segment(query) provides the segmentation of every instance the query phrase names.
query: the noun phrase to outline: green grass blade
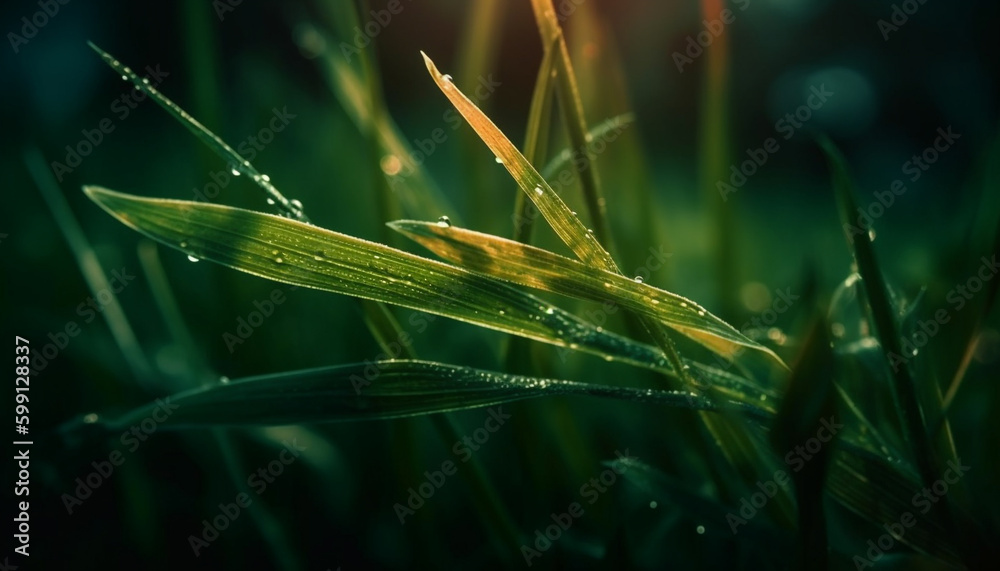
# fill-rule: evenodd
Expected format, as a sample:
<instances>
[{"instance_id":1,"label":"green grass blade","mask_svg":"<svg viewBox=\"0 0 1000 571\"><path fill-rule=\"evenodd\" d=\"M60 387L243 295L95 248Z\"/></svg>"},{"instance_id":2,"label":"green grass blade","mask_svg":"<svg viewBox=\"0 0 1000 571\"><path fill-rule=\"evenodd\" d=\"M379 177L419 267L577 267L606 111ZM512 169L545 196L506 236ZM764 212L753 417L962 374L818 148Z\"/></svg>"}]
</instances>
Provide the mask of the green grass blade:
<instances>
[{"instance_id":1,"label":"green grass blade","mask_svg":"<svg viewBox=\"0 0 1000 571\"><path fill-rule=\"evenodd\" d=\"M89 41L88 44L112 69L121 74L123 79L131 83L157 103L221 157L226 160L231 168L247 176L263 189L268 198L285 214L296 219L301 219L303 215L302 207L299 203L288 200L270 181L269 177L259 172L253 165L219 137L151 85L148 80L140 77L130 68Z\"/></svg>"},{"instance_id":2,"label":"green grass blade","mask_svg":"<svg viewBox=\"0 0 1000 571\"><path fill-rule=\"evenodd\" d=\"M959 562L958 552L948 539L951 534L948 526L942 525L933 510L926 514L914 511L913 496L923 488L918 474L900 464L890 465L881 456L848 444L841 439L842 449L834 451L826 482L827 491L836 500L850 510L874 524L871 528L873 534L885 533L884 524L900 522L904 513L916 521L898 541L924 553L938 557L953 564ZM857 545L859 550L865 549L864 545Z\"/></svg>"},{"instance_id":3,"label":"green grass blade","mask_svg":"<svg viewBox=\"0 0 1000 571\"><path fill-rule=\"evenodd\" d=\"M713 350L730 358L747 348L763 352L780 362L779 358L767 348L747 338L735 329L694 302L683 297L608 271L594 270L580 262L536 247L494 236L451 226L415 221L390 222L391 227L411 238L443 258L462 267L529 287L598 302L611 301L627 309L661 322Z\"/></svg>"},{"instance_id":4,"label":"green grass blade","mask_svg":"<svg viewBox=\"0 0 1000 571\"><path fill-rule=\"evenodd\" d=\"M918 397L918 391L904 356L899 330L886 286L880 271L870 236L867 232L855 232L851 223L858 210L854 194L853 183L848 172L846 161L837 148L826 138L819 141L826 154L832 173L834 189L838 198L841 216L847 235L862 281L870 310L870 315L889 368L892 372L893 392L905 440L913 444L915 459L925 485L930 486L937 480L939 472L935 469L935 456L930 443Z\"/></svg>"},{"instance_id":5,"label":"green grass blade","mask_svg":"<svg viewBox=\"0 0 1000 571\"><path fill-rule=\"evenodd\" d=\"M513 375L424 361L396 360L362 363L253 377L186 391L170 397L171 415L162 428L180 428L232 426L268 426L392 419L486 407L531 398L561 395L588 396L703 410L717 410L712 402L683 391L655 390L608 386ZM159 401L137 408L118 419L104 419L102 427L114 432L130 426L151 414L152 410L163 406Z\"/></svg>"},{"instance_id":6,"label":"green grass blade","mask_svg":"<svg viewBox=\"0 0 1000 571\"><path fill-rule=\"evenodd\" d=\"M605 331L539 299L511 287L504 282L378 244L327 230L291 219L219 205L187 201L142 198L95 187L85 187L87 194L116 218L146 236L191 255L271 280L379 301L440 315L507 333L597 355L609 359L674 375L671 366L651 347ZM701 364L697 368L736 400L751 402L763 392L741 378Z\"/></svg>"},{"instance_id":7,"label":"green grass blade","mask_svg":"<svg viewBox=\"0 0 1000 571\"><path fill-rule=\"evenodd\" d=\"M793 366L782 403L770 433L775 452L783 457L797 445L814 437L827 419L834 418L834 357L826 321L817 315L807 332L800 354ZM827 526L823 507L824 483L837 434L833 434L830 441L811 457L808 463L792 472L798 516L799 548L797 556L798 567L804 570L823 570L828 568Z\"/></svg>"}]
</instances>

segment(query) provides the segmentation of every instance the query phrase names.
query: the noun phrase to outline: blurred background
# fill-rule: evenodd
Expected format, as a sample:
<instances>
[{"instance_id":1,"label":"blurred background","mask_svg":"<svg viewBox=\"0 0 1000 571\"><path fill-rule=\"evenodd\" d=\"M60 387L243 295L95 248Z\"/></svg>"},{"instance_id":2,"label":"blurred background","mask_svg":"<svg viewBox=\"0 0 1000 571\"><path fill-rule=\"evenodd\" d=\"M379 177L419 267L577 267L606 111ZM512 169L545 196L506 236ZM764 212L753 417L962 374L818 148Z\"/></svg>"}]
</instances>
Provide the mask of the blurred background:
<instances>
[{"instance_id":1,"label":"blurred background","mask_svg":"<svg viewBox=\"0 0 1000 571\"><path fill-rule=\"evenodd\" d=\"M695 0L557 0L591 125L627 112L636 118L598 159L622 268L641 268L652 250L670 253L669 262L647 280L693 299L737 326L771 305L775 291L799 287L809 267L829 293L850 275L851 263L826 164L813 136L825 132L844 150L861 192L858 203L868 206L898 178L907 187L874 223L885 278L901 298L914 299L926 288L932 310L986 251L974 250L996 221L996 186L985 188L998 122L997 3L984 1L749 0L727 4L733 21L716 26ZM385 212L407 215L403 208L378 206L377 189L386 168L329 83L323 50L341 53L357 39L323 2L129 2L68 2L38 27L38 2L7 2L3 6L1 170L7 187L0 223L4 331L42 346L73 322L82 330L32 377L32 428L40 434L80 414L120 412L181 388L191 358L170 334L140 259L141 236L110 218L80 192L86 183L149 197L196 199L269 212L262 194L154 103L129 98L136 93L86 45L91 41L137 71L156 70L162 92L229 143L254 148L253 164L320 226L423 253L385 230ZM272 519L243 517L195 558L187 540L237 492L221 470L210 434L156 434L70 516L61 499L106 451L56 457L56 448L38 448L32 467L32 557L22 568L276 568L274 541L262 541L261 529L278 526L298 569L408 568L432 560L445 567L491 567L495 562L484 531L470 522L463 484L442 488L432 504L400 526L392 506L451 454L426 427L396 421L318 427L309 463L294 463L260 497ZM454 0L401 0L401 10L359 49L376 58L386 105L406 142L426 155L427 172L469 228L510 237L516 185L431 82L420 56L422 49L468 93L489 85L479 104L516 145L522 141L542 48L529 1L469 2ZM321 292L296 290L160 248L158 257L199 357L216 375L231 378L373 359L379 352L353 299ZM570 453L551 451L532 466L520 461L524 435L500 431L481 458L526 535L577 496L576 473L562 465ZM81 308L91 293L60 223L29 174L28 161L43 161L109 280L114 270L136 276L117 296L148 364L166 384L139 382L102 315ZM576 417L597 461L623 448L652 462L669 454L641 421L660 412L568 399L559 414ZM732 546L733 536L703 537L683 515L645 508L620 527L622 544L643 543L682 521L685 532L642 553L635 566L656 569L668 548L679 566L709 566ZM442 319L425 322L414 344L422 358L497 369L502 335ZM989 409L974 407L977 395L993 395L1000 341L994 316L984 331L967 386L955 406L973 406L955 438L974 438ZM537 346L531 352L546 374L583 380L635 372ZM305 435L283 428L232 434L247 473L277 458L282 438ZM287 300L242 344L228 345L224 336L277 288ZM721 193L720 185L771 137L779 146L735 192ZM569 541L583 558L620 546L599 545L601 524L587 522ZM926 169L914 165L943 131L957 135ZM727 48L721 65L697 49L706 32ZM101 125L110 126L75 167L72 151ZM250 139L272 124L277 109L288 124L256 147ZM371 24L388 3L371 0L360 11L361 24ZM469 432L482 425L485 409L456 415ZM566 253L547 228L538 228L536 244ZM782 332L799 323L792 311L774 323ZM574 210L584 210L578 191L565 195ZM408 458L400 454L399 438L413 438ZM546 565L578 562L548 553ZM539 450L556 447L549 437L538 435ZM562 301L561 306L593 312L594 307ZM214 197L205 194L223 178L227 181ZM417 327L407 310L396 317Z\"/></svg>"}]
</instances>

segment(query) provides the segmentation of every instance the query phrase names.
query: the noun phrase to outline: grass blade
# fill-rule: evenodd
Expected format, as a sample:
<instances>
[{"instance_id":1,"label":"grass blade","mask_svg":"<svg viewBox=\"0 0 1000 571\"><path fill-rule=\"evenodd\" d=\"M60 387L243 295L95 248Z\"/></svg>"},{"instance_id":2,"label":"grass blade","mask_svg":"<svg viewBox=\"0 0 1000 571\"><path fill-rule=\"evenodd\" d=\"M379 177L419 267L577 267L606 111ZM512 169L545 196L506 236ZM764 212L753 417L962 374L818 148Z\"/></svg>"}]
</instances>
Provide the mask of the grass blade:
<instances>
[{"instance_id":1,"label":"grass blade","mask_svg":"<svg viewBox=\"0 0 1000 571\"><path fill-rule=\"evenodd\" d=\"M570 381L519 376L411 359L362 363L253 377L186 391L170 397L171 416L162 428L183 428L233 426L266 426L392 419L486 407L536 397L562 395L589 396L704 410L716 410L711 402L683 391L653 390L587 384ZM140 421L163 404L155 402L135 409L117 419L102 419L102 426L113 433ZM377 368L377 375L370 375L371 367Z\"/></svg>"},{"instance_id":2,"label":"grass blade","mask_svg":"<svg viewBox=\"0 0 1000 571\"><path fill-rule=\"evenodd\" d=\"M142 198L95 187L85 187L85 192L113 216L146 236L193 256L275 281L389 303L447 317L531 339L674 375L671 365L651 347L596 328L577 317L495 279L378 244L327 230L291 219L219 205L187 201ZM751 402L765 392L741 378L704 365L691 364L734 399Z\"/></svg>"},{"instance_id":3,"label":"grass blade","mask_svg":"<svg viewBox=\"0 0 1000 571\"><path fill-rule=\"evenodd\" d=\"M486 115L447 78L439 72L433 62L426 54L422 54L427 68L437 85L510 173L526 195L534 201L539 210L559 237L579 258L590 266L616 272L617 267L610 254L601 247L594 235L572 212L538 172Z\"/></svg>"},{"instance_id":4,"label":"grass blade","mask_svg":"<svg viewBox=\"0 0 1000 571\"><path fill-rule=\"evenodd\" d=\"M578 261L532 246L490 235L451 226L415 221L390 222L391 227L411 238L443 258L465 268L529 287L598 302L611 301L639 314L658 320L722 355L731 358L747 347L763 352L780 362L780 358L767 348L745 337L735 329L694 302L683 297L608 271L595 271Z\"/></svg>"},{"instance_id":5,"label":"grass blade","mask_svg":"<svg viewBox=\"0 0 1000 571\"><path fill-rule=\"evenodd\" d=\"M934 456L925 426L914 380L905 361L898 328L887 289L877 263L872 242L868 233L849 230L847 237L861 276L873 323L892 375L896 406L906 441L913 443L916 461L925 485L930 486L937 478L937 472L934 468ZM833 182L845 228L853 228L850 222L858 209L854 195L853 184L848 173L845 159L831 141L824 139L820 142L827 155L833 178ZM904 359L902 365L897 359Z\"/></svg>"},{"instance_id":6,"label":"grass blade","mask_svg":"<svg viewBox=\"0 0 1000 571\"><path fill-rule=\"evenodd\" d=\"M578 86L566 43L558 18L550 0L531 0L532 6L543 44L547 49L556 50L557 91L571 145L575 149L589 149L589 141L587 137L587 124ZM606 202L603 196L599 177L593 155L589 151L579 154L584 163L579 170L584 199L593 225L596 238L600 243L607 245L609 251L614 251L613 240L606 214Z\"/></svg>"},{"instance_id":7,"label":"grass blade","mask_svg":"<svg viewBox=\"0 0 1000 571\"><path fill-rule=\"evenodd\" d=\"M140 77L130 68L91 42L87 43L114 70L157 103L221 157L228 161L230 168L246 175L265 191L268 198L285 214L296 219L302 219L303 212L300 204L289 200L271 183L269 177L260 173L253 165L219 137L151 85L148 80Z\"/></svg>"},{"instance_id":8,"label":"grass blade","mask_svg":"<svg viewBox=\"0 0 1000 571\"><path fill-rule=\"evenodd\" d=\"M552 86L551 80L553 71L552 49L547 49L537 75L532 97L526 131L524 149L524 156L529 163L536 164L543 155L548 139L548 128L551 122ZM529 215L527 194L518 192L515 198L513 240L530 244L533 227L533 217Z\"/></svg>"},{"instance_id":9,"label":"grass blade","mask_svg":"<svg viewBox=\"0 0 1000 571\"><path fill-rule=\"evenodd\" d=\"M870 317L890 370L894 399L905 441L912 443L915 462L923 485L930 488L944 471L945 450L939 455L930 438L920 398L921 393L903 352L900 334L886 285L880 272L870 234L866 232L855 232L850 222L858 210L853 186L844 157L830 139L824 138L819 141L829 162L847 239L853 247L853 255L861 276L870 312ZM947 529L955 529L955 519L952 509L952 498L946 497L934 506L933 512L939 516ZM952 531L951 535L956 541L969 535ZM936 417L941 417L940 400L930 404L937 409ZM966 521L958 520L959 527L967 527Z\"/></svg>"}]
</instances>

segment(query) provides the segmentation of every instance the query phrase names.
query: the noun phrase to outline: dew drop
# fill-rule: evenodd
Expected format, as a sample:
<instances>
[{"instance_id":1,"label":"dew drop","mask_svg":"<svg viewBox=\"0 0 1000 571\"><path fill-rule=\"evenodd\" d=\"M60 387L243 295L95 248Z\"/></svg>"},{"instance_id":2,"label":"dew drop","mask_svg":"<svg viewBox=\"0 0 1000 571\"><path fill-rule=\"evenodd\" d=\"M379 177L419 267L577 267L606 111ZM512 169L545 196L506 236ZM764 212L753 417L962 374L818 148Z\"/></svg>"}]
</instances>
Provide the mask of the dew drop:
<instances>
[{"instance_id":1,"label":"dew drop","mask_svg":"<svg viewBox=\"0 0 1000 571\"><path fill-rule=\"evenodd\" d=\"M681 304L680 304L682 308L687 308L688 306L686 302L681 302Z\"/></svg>"},{"instance_id":2,"label":"dew drop","mask_svg":"<svg viewBox=\"0 0 1000 571\"><path fill-rule=\"evenodd\" d=\"M495 157L495 162L498 164L504 164L504 163L503 159L498 156Z\"/></svg>"},{"instance_id":3,"label":"dew drop","mask_svg":"<svg viewBox=\"0 0 1000 571\"><path fill-rule=\"evenodd\" d=\"M636 277L635 275L634 281L637 283L643 283L644 280L643 280L642 276L638 275Z\"/></svg>"},{"instance_id":4,"label":"dew drop","mask_svg":"<svg viewBox=\"0 0 1000 571\"><path fill-rule=\"evenodd\" d=\"M697 314L700 316L704 316L705 315L705 311L703 310L698 310Z\"/></svg>"},{"instance_id":5,"label":"dew drop","mask_svg":"<svg viewBox=\"0 0 1000 571\"><path fill-rule=\"evenodd\" d=\"M271 179L270 179L269 175L265 174L262 174L261 176L261 180L262 180L265 182L270 182Z\"/></svg>"},{"instance_id":6,"label":"dew drop","mask_svg":"<svg viewBox=\"0 0 1000 571\"><path fill-rule=\"evenodd\" d=\"M271 253L273 255L277 255L281 252L278 250L272 250Z\"/></svg>"},{"instance_id":7,"label":"dew drop","mask_svg":"<svg viewBox=\"0 0 1000 571\"><path fill-rule=\"evenodd\" d=\"M658 505L656 501L654 500L655 501L650 501L649 506L652 509L656 509Z\"/></svg>"},{"instance_id":8,"label":"dew drop","mask_svg":"<svg viewBox=\"0 0 1000 571\"><path fill-rule=\"evenodd\" d=\"M875 241L877 235L876 234L875 229L871 228L868 233L870 241L873 242Z\"/></svg>"},{"instance_id":9,"label":"dew drop","mask_svg":"<svg viewBox=\"0 0 1000 571\"><path fill-rule=\"evenodd\" d=\"M302 212L304 208L302 202L297 199L290 199L289 204L298 212Z\"/></svg>"},{"instance_id":10,"label":"dew drop","mask_svg":"<svg viewBox=\"0 0 1000 571\"><path fill-rule=\"evenodd\" d=\"M231 174L234 176L240 176L241 172L234 167L231 167Z\"/></svg>"},{"instance_id":11,"label":"dew drop","mask_svg":"<svg viewBox=\"0 0 1000 571\"><path fill-rule=\"evenodd\" d=\"M318 261L322 261L325 259L325 255L323 251L320 250L315 252L313 258L314 256L314 260Z\"/></svg>"},{"instance_id":12,"label":"dew drop","mask_svg":"<svg viewBox=\"0 0 1000 571\"><path fill-rule=\"evenodd\" d=\"M449 74L444 74L442 77L443 80L449 83L451 83L453 80L452 76Z\"/></svg>"},{"instance_id":13,"label":"dew drop","mask_svg":"<svg viewBox=\"0 0 1000 571\"><path fill-rule=\"evenodd\" d=\"M701 525L699 525L698 527L697 525L696 531L699 535L705 533L705 527Z\"/></svg>"},{"instance_id":14,"label":"dew drop","mask_svg":"<svg viewBox=\"0 0 1000 571\"><path fill-rule=\"evenodd\" d=\"M451 227L452 223L449 217L444 215L439 217L437 224L440 227L446 228Z\"/></svg>"},{"instance_id":15,"label":"dew drop","mask_svg":"<svg viewBox=\"0 0 1000 571\"><path fill-rule=\"evenodd\" d=\"M267 202L268 205L272 205L272 207L275 203L275 202L272 198L268 198L266 202Z\"/></svg>"},{"instance_id":16,"label":"dew drop","mask_svg":"<svg viewBox=\"0 0 1000 571\"><path fill-rule=\"evenodd\" d=\"M534 190L535 194L540 196L541 195L543 194L543 189L540 187L542 186L536 186Z\"/></svg>"},{"instance_id":17,"label":"dew drop","mask_svg":"<svg viewBox=\"0 0 1000 571\"><path fill-rule=\"evenodd\" d=\"M129 78L125 75L123 75L121 76L122 80L123 80L127 81L128 79Z\"/></svg>"},{"instance_id":18,"label":"dew drop","mask_svg":"<svg viewBox=\"0 0 1000 571\"><path fill-rule=\"evenodd\" d=\"M186 248L188 245L189 244L185 241L181 241L179 244L179 247L182 248Z\"/></svg>"},{"instance_id":19,"label":"dew drop","mask_svg":"<svg viewBox=\"0 0 1000 571\"><path fill-rule=\"evenodd\" d=\"M222 384L228 384L230 381L230 379L226 376L220 376L219 381Z\"/></svg>"},{"instance_id":20,"label":"dew drop","mask_svg":"<svg viewBox=\"0 0 1000 571\"><path fill-rule=\"evenodd\" d=\"M595 329L597 333L601 333L604 331L602 326L597 326Z\"/></svg>"},{"instance_id":21,"label":"dew drop","mask_svg":"<svg viewBox=\"0 0 1000 571\"><path fill-rule=\"evenodd\" d=\"M912 351L912 356L917 356L919 352L919 350L915 348Z\"/></svg>"},{"instance_id":22,"label":"dew drop","mask_svg":"<svg viewBox=\"0 0 1000 571\"><path fill-rule=\"evenodd\" d=\"M190 262L197 262L201 261L196 257L192 255L188 255L187 258Z\"/></svg>"},{"instance_id":23,"label":"dew drop","mask_svg":"<svg viewBox=\"0 0 1000 571\"><path fill-rule=\"evenodd\" d=\"M93 424L99 421L99 416L95 413L89 413L82 418L83 422L89 424Z\"/></svg>"},{"instance_id":24,"label":"dew drop","mask_svg":"<svg viewBox=\"0 0 1000 571\"><path fill-rule=\"evenodd\" d=\"M554 314L554 308L552 307L548 307L545 311L546 314L550 315Z\"/></svg>"},{"instance_id":25,"label":"dew drop","mask_svg":"<svg viewBox=\"0 0 1000 571\"><path fill-rule=\"evenodd\" d=\"M503 316L504 314L505 316L505 311L503 310L499 310L499 315Z\"/></svg>"},{"instance_id":26,"label":"dew drop","mask_svg":"<svg viewBox=\"0 0 1000 571\"><path fill-rule=\"evenodd\" d=\"M280 264L284 262L283 258L279 257L277 257L274 259L275 263Z\"/></svg>"}]
</instances>

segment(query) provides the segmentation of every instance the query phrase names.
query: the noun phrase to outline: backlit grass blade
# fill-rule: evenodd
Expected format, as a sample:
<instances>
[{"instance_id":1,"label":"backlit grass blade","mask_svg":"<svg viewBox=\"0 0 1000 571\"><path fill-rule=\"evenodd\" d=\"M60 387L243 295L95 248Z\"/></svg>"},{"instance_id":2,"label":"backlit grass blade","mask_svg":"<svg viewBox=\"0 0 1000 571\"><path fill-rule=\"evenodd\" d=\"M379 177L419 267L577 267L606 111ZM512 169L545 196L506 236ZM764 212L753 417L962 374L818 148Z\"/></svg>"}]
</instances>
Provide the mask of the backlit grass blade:
<instances>
[{"instance_id":1,"label":"backlit grass blade","mask_svg":"<svg viewBox=\"0 0 1000 571\"><path fill-rule=\"evenodd\" d=\"M591 231L572 212L541 175L484 113L454 85L451 79L440 73L432 61L426 54L422 54L429 72L438 86L459 112L504 165L524 192L534 201L539 210L559 237L579 258L590 266L613 271L617 268L610 254L600 246Z\"/></svg>"},{"instance_id":2,"label":"backlit grass blade","mask_svg":"<svg viewBox=\"0 0 1000 571\"><path fill-rule=\"evenodd\" d=\"M457 227L416 221L396 221L389 225L443 258L465 268L529 287L593 301L619 304L629 310L657 320L715 351L730 358L747 348L764 352L780 362L779 358L767 348L747 338L735 329L691 300L611 272L592 269L580 262L530 245Z\"/></svg>"},{"instance_id":3,"label":"backlit grass blade","mask_svg":"<svg viewBox=\"0 0 1000 571\"><path fill-rule=\"evenodd\" d=\"M507 333L594 354L607 359L672 374L674 369L653 348L602 330L542 300L522 292L501 281L443 263L283 217L208 203L136 197L97 187L85 187L85 192L106 210L127 225L153 239L193 256L275 281L370 299L440 315ZM748 402L765 393L740 378L705 365L696 367L731 398ZM762 402L760 408L771 411Z\"/></svg>"},{"instance_id":4,"label":"backlit grass blade","mask_svg":"<svg viewBox=\"0 0 1000 571\"><path fill-rule=\"evenodd\" d=\"M162 428L181 428L231 426L264 426L393 419L491 406L536 397L563 395L588 396L686 408L714 410L714 405L706 399L681 391L636 389L512 375L426 361L396 360L361 363L258 376L183 392L133 410L118 419L102 419L102 427L116 433L150 416L154 410L166 408L171 415Z\"/></svg>"},{"instance_id":5,"label":"backlit grass blade","mask_svg":"<svg viewBox=\"0 0 1000 571\"><path fill-rule=\"evenodd\" d=\"M284 213L297 219L302 218L303 212L300 204L289 200L271 183L269 177L260 173L254 166L220 138L150 84L149 80L140 77L130 68L89 41L89 46L113 69L122 75L122 79L130 82L167 111L221 157L229 162L230 168L246 175L265 191L268 198Z\"/></svg>"}]
</instances>

